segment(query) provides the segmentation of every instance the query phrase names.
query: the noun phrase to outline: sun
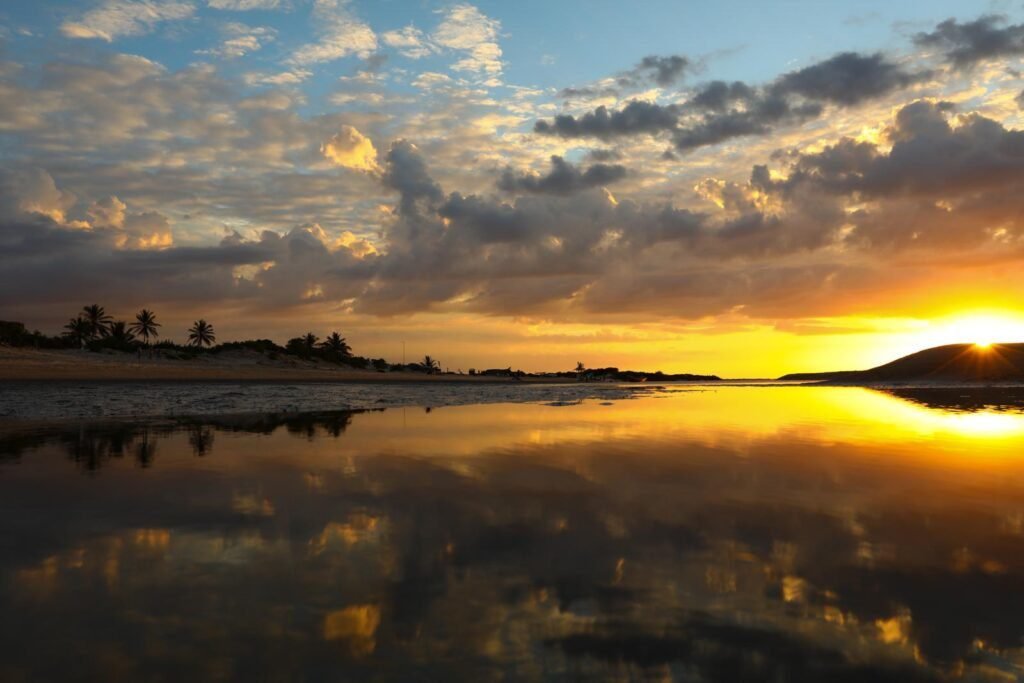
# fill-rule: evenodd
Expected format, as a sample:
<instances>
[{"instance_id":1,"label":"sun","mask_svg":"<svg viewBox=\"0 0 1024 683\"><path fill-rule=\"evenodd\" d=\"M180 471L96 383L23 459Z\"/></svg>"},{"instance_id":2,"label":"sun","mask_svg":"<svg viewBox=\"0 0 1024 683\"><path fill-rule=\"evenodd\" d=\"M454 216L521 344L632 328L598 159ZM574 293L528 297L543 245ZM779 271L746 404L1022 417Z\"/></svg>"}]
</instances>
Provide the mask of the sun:
<instances>
[{"instance_id":1,"label":"sun","mask_svg":"<svg viewBox=\"0 0 1024 683\"><path fill-rule=\"evenodd\" d=\"M939 319L930 324L924 339L931 347L943 344L968 343L979 349L990 349L995 345L1003 343L1024 342L1024 317L1015 312L999 312L967 313Z\"/></svg>"}]
</instances>

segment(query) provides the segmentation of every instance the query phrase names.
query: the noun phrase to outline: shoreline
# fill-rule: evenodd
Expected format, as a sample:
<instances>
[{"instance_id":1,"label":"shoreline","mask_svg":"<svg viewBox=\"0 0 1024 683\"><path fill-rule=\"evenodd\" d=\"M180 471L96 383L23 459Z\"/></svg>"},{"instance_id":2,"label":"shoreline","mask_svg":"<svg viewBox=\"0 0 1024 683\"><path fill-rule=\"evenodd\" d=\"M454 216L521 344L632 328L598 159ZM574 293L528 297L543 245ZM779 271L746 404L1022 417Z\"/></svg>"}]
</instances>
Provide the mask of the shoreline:
<instances>
[{"instance_id":1,"label":"shoreline","mask_svg":"<svg viewBox=\"0 0 1024 683\"><path fill-rule=\"evenodd\" d=\"M256 354L243 353L201 357L193 360L142 359L126 354L105 354L77 351L28 349L0 347L0 383L42 383L65 382L100 383L153 382L180 383L350 383L375 384L575 384L575 380L553 377L532 377L518 378L455 374L423 374L407 372L384 372L351 368L321 362L296 360L272 361Z\"/></svg>"}]
</instances>

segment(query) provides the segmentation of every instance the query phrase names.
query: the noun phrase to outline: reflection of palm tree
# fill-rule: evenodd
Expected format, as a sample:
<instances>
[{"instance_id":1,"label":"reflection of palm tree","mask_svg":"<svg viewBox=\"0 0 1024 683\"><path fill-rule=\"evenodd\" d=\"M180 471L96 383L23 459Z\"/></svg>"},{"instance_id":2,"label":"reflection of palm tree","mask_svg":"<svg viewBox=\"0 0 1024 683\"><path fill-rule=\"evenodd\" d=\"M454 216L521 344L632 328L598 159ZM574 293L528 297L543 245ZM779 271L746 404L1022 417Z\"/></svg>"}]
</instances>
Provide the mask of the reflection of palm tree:
<instances>
[{"instance_id":1,"label":"reflection of palm tree","mask_svg":"<svg viewBox=\"0 0 1024 683\"><path fill-rule=\"evenodd\" d=\"M337 357L346 357L350 355L351 349L344 338L336 331L330 335L321 343L321 347Z\"/></svg>"},{"instance_id":2,"label":"reflection of palm tree","mask_svg":"<svg viewBox=\"0 0 1024 683\"><path fill-rule=\"evenodd\" d=\"M141 436L141 441L136 445L135 452L135 457L141 467L149 467L152 463L155 457L157 440L155 438L151 443L148 429L143 429Z\"/></svg>"},{"instance_id":3,"label":"reflection of palm tree","mask_svg":"<svg viewBox=\"0 0 1024 683\"><path fill-rule=\"evenodd\" d=\"M143 309L136 315L135 322L130 325L129 330L137 336L142 338L148 347L151 337L155 337L159 336L158 328L162 325L156 322L155 314L151 311L147 309Z\"/></svg>"},{"instance_id":4,"label":"reflection of palm tree","mask_svg":"<svg viewBox=\"0 0 1024 683\"><path fill-rule=\"evenodd\" d=\"M81 347L84 347L85 343L91 338L91 325L88 321L80 317L76 318L72 318L64 327L66 336Z\"/></svg>"},{"instance_id":5,"label":"reflection of palm tree","mask_svg":"<svg viewBox=\"0 0 1024 683\"><path fill-rule=\"evenodd\" d=\"M212 447L214 439L214 432L210 428L202 426L196 426L190 429L188 440L195 456L202 457L206 455Z\"/></svg>"},{"instance_id":6,"label":"reflection of palm tree","mask_svg":"<svg viewBox=\"0 0 1024 683\"><path fill-rule=\"evenodd\" d=\"M108 336L112 321L112 317L105 312L105 309L97 304L87 306L83 307L82 317L88 322L90 329L90 335L94 338Z\"/></svg>"},{"instance_id":7,"label":"reflection of palm tree","mask_svg":"<svg viewBox=\"0 0 1024 683\"><path fill-rule=\"evenodd\" d=\"M204 319L200 319L193 324L189 331L188 339L190 344L197 347L206 346L211 346L216 340L213 327L210 323L207 323Z\"/></svg>"},{"instance_id":8,"label":"reflection of palm tree","mask_svg":"<svg viewBox=\"0 0 1024 683\"><path fill-rule=\"evenodd\" d=\"M432 374L440 369L440 362L428 355L426 355L423 360L421 364L423 365L427 372Z\"/></svg>"}]
</instances>

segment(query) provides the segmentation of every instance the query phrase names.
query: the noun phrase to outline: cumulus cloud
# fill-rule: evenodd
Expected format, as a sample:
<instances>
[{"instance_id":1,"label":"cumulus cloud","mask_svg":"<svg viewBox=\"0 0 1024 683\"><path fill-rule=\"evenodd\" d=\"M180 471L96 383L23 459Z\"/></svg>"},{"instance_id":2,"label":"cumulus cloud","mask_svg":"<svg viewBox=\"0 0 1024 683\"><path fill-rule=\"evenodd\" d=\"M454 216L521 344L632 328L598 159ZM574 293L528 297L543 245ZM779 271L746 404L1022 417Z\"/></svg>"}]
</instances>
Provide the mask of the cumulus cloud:
<instances>
[{"instance_id":1,"label":"cumulus cloud","mask_svg":"<svg viewBox=\"0 0 1024 683\"><path fill-rule=\"evenodd\" d=\"M445 10L443 19L432 35L433 42L444 48L462 52L466 55L452 66L453 70L473 72L493 77L502 74L502 51L497 41L500 29L500 23L484 14L475 6L468 4L456 4Z\"/></svg>"},{"instance_id":2,"label":"cumulus cloud","mask_svg":"<svg viewBox=\"0 0 1024 683\"><path fill-rule=\"evenodd\" d=\"M257 51L276 38L276 30L266 27L255 27L235 22L231 22L221 27L226 39L219 46L212 48L197 50L197 54L207 54L229 59L239 58L249 53Z\"/></svg>"},{"instance_id":3,"label":"cumulus cloud","mask_svg":"<svg viewBox=\"0 0 1024 683\"><path fill-rule=\"evenodd\" d=\"M506 192L515 193L531 193L567 195L581 191L610 184L624 178L627 173L625 166L596 163L583 170L565 161L562 157L555 155L550 158L551 169L548 174L542 176L534 173L524 174L516 174L510 168L504 171L497 184L498 188Z\"/></svg>"},{"instance_id":4,"label":"cumulus cloud","mask_svg":"<svg viewBox=\"0 0 1024 683\"><path fill-rule=\"evenodd\" d=\"M780 125L800 123L820 117L828 105L850 107L908 87L923 78L925 74L909 72L879 54L863 55L849 52L838 54L826 60L783 75L766 85L758 87L739 82L714 81L697 88L686 103L665 105L635 99L617 111L603 106L579 116L559 115L551 121L540 120L533 126L536 133L571 138L591 137L606 140L618 137L670 134L676 149L683 151L720 143L738 137L767 134ZM687 66L681 63L671 63L679 65L679 73Z\"/></svg>"},{"instance_id":5,"label":"cumulus cloud","mask_svg":"<svg viewBox=\"0 0 1024 683\"><path fill-rule=\"evenodd\" d=\"M191 3L172 0L105 0L102 4L73 21L65 21L61 26L61 31L66 37L99 39L110 42L119 37L141 35L151 32L159 22L187 19L194 13L195 8Z\"/></svg>"},{"instance_id":6,"label":"cumulus cloud","mask_svg":"<svg viewBox=\"0 0 1024 683\"><path fill-rule=\"evenodd\" d=\"M937 25L933 31L919 33L913 38L916 44L923 47L940 49L945 58L958 68L966 68L985 60L1024 54L1024 24L1006 25L1006 18L998 15L987 15L968 22L960 22L955 19L949 19Z\"/></svg>"},{"instance_id":7,"label":"cumulus cloud","mask_svg":"<svg viewBox=\"0 0 1024 683\"><path fill-rule=\"evenodd\" d=\"M636 77L645 77L658 86L667 87L675 84L688 72L694 68L693 63L686 57L679 55L658 56L652 55L643 58L630 75Z\"/></svg>"},{"instance_id":8,"label":"cumulus cloud","mask_svg":"<svg viewBox=\"0 0 1024 683\"><path fill-rule=\"evenodd\" d=\"M381 169L377 161L377 152L371 140L355 128L345 124L339 133L334 135L321 145L321 152L328 159L340 166L357 170L375 173L379 173Z\"/></svg>"},{"instance_id":9,"label":"cumulus cloud","mask_svg":"<svg viewBox=\"0 0 1024 683\"><path fill-rule=\"evenodd\" d=\"M378 49L377 34L351 11L349 0L315 0L313 14L320 37L317 42L302 46L292 54L291 61L297 64L304 65L332 61L352 55L366 58Z\"/></svg>"},{"instance_id":10,"label":"cumulus cloud","mask_svg":"<svg viewBox=\"0 0 1024 683\"><path fill-rule=\"evenodd\" d=\"M551 122L541 120L535 123L534 132L545 135L555 135L566 138L592 137L605 140L619 137L643 134L654 134L674 130L678 124L678 107L671 105L664 106L640 100L634 100L618 111L610 111L606 106L601 106L581 116L563 115L556 116Z\"/></svg>"},{"instance_id":11,"label":"cumulus cloud","mask_svg":"<svg viewBox=\"0 0 1024 683\"><path fill-rule=\"evenodd\" d=\"M208 6L215 9L237 11L262 10L271 10L276 9L281 6L281 0L208 0Z\"/></svg>"},{"instance_id":12,"label":"cumulus cloud","mask_svg":"<svg viewBox=\"0 0 1024 683\"><path fill-rule=\"evenodd\" d=\"M403 56L413 59L423 58L433 53L434 49L422 31L411 25L402 29L383 32L380 37L382 42L389 47L396 48Z\"/></svg>"}]
</instances>

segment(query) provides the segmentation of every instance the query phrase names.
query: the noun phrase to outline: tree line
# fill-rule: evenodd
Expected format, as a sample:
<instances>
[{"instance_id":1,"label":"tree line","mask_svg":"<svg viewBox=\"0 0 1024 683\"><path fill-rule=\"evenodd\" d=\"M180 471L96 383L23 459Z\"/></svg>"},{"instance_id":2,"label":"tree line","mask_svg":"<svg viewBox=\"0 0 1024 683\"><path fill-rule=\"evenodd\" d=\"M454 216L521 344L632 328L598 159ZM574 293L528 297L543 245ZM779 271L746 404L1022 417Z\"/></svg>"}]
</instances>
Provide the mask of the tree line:
<instances>
[{"instance_id":1,"label":"tree line","mask_svg":"<svg viewBox=\"0 0 1024 683\"><path fill-rule=\"evenodd\" d=\"M192 355L202 352L218 353L226 351L249 350L265 354L273 359L281 355L296 356L303 359L317 359L360 368L372 368L380 371L393 370L417 371L432 374L440 372L440 362L428 355L419 363L392 364L382 358L372 359L354 355L345 337L337 331L333 331L321 340L313 331L288 340L283 347L268 339L234 341L218 344L214 325L202 318L195 321L187 330L186 344L179 345L167 340L160 340L162 326L153 310L142 308L131 321L116 320L100 304L91 304L84 307L64 325L60 337L50 337L39 332L28 332L21 323L0 321L0 343L16 346L34 346L40 348L75 348L97 351L106 349L140 353L144 350L151 354L155 351L180 352Z\"/></svg>"}]
</instances>

